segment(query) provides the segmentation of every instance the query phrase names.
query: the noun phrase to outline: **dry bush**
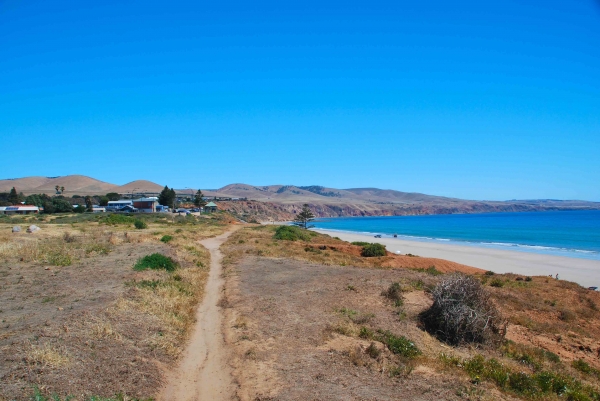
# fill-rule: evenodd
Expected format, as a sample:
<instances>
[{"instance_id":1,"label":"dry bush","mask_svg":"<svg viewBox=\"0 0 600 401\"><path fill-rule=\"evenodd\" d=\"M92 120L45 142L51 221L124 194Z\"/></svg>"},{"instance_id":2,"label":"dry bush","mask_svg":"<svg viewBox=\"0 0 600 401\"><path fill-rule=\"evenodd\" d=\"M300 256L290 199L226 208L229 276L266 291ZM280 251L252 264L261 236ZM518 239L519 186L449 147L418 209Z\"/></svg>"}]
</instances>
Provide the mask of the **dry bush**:
<instances>
[{"instance_id":1,"label":"dry bush","mask_svg":"<svg viewBox=\"0 0 600 401\"><path fill-rule=\"evenodd\" d=\"M449 344L478 343L493 345L497 345L504 339L507 324L491 300L489 294L475 278L460 273L456 273L442 279L432 292L434 304L419 316L427 331Z\"/></svg>"}]
</instances>

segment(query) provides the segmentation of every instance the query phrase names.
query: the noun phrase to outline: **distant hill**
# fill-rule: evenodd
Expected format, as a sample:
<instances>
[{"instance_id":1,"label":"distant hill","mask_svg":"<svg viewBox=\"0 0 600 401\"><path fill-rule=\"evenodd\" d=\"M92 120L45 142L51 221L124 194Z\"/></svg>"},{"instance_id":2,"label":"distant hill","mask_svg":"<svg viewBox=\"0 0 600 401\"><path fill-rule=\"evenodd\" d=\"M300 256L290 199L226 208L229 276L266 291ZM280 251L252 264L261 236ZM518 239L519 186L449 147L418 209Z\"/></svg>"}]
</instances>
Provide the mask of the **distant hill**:
<instances>
[{"instance_id":1,"label":"distant hill","mask_svg":"<svg viewBox=\"0 0 600 401\"><path fill-rule=\"evenodd\" d=\"M202 190L207 197L232 198L245 198L249 200L262 202L260 207L255 203L223 203L223 206L238 214L254 213L259 208L263 218L289 218L297 213L303 203L309 204L318 217L349 216L404 215L467 213L565 210L600 209L600 202L546 199L534 200L486 201L467 200L416 193L374 188L356 188L340 189L314 185L309 186L279 185L255 186L236 182L218 189ZM65 187L65 195L99 195L114 191L121 194L136 193L158 194L165 186L146 180L136 180L121 186L80 175L70 175L61 177L30 177L0 180L0 192L8 192L13 187L27 195L35 193L55 194L55 186ZM197 189L175 189L178 194L193 195Z\"/></svg>"},{"instance_id":2,"label":"distant hill","mask_svg":"<svg viewBox=\"0 0 600 401\"><path fill-rule=\"evenodd\" d=\"M0 192L8 192L13 186L19 191L25 194L40 193L52 194L56 193L55 186L65 187L65 195L71 195L76 194L83 195L104 194L112 191L118 186L89 177L80 175L68 175L70 176L52 177L27 177L15 179L10 179L0 180Z\"/></svg>"},{"instance_id":3,"label":"distant hill","mask_svg":"<svg viewBox=\"0 0 600 401\"><path fill-rule=\"evenodd\" d=\"M144 193L158 193L162 191L164 187L160 185L150 181L144 180L136 180L121 186L114 188L113 192L122 193L128 193L132 192L137 193L141 192Z\"/></svg>"}]
</instances>

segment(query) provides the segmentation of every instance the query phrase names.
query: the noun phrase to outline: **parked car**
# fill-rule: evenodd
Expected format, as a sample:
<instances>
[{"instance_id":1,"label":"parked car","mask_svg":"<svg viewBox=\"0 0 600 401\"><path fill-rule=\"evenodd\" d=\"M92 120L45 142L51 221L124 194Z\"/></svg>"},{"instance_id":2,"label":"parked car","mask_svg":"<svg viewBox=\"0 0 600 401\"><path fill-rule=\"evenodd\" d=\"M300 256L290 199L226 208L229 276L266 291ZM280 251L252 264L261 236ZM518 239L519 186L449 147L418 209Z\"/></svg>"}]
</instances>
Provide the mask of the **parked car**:
<instances>
[{"instance_id":1,"label":"parked car","mask_svg":"<svg viewBox=\"0 0 600 401\"><path fill-rule=\"evenodd\" d=\"M377 238L381 238L383 236L379 235L376 235L373 237Z\"/></svg>"},{"instance_id":2,"label":"parked car","mask_svg":"<svg viewBox=\"0 0 600 401\"><path fill-rule=\"evenodd\" d=\"M194 208L190 210L193 212L198 212L201 210L198 208Z\"/></svg>"}]
</instances>

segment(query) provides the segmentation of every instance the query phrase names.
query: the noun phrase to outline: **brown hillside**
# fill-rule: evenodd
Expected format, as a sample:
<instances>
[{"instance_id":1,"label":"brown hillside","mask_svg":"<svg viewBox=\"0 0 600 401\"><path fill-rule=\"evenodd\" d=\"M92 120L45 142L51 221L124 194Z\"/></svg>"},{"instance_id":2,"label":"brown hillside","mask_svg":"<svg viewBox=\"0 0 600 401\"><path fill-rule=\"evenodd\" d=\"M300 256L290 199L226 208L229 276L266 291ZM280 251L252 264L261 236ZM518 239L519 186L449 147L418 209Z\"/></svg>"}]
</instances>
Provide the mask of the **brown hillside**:
<instances>
[{"instance_id":1,"label":"brown hillside","mask_svg":"<svg viewBox=\"0 0 600 401\"><path fill-rule=\"evenodd\" d=\"M143 192L158 193L163 190L164 187L160 185L150 181L144 180L137 180L128 183L124 185L114 188L114 192L122 193L135 192Z\"/></svg>"},{"instance_id":2,"label":"brown hillside","mask_svg":"<svg viewBox=\"0 0 600 401\"><path fill-rule=\"evenodd\" d=\"M30 190L40 186L51 180L51 178L38 176L32 177L27 177L15 179L10 179L0 180L0 192L6 192L10 191L14 186L18 192Z\"/></svg>"},{"instance_id":3,"label":"brown hillside","mask_svg":"<svg viewBox=\"0 0 600 401\"><path fill-rule=\"evenodd\" d=\"M32 188L30 191L41 193L53 193L55 190L55 186L65 187L65 194L77 194L84 195L110 192L116 187L114 184L108 183L89 177L81 175L68 175L70 176L57 177L49 180L43 184L35 188Z\"/></svg>"}]
</instances>

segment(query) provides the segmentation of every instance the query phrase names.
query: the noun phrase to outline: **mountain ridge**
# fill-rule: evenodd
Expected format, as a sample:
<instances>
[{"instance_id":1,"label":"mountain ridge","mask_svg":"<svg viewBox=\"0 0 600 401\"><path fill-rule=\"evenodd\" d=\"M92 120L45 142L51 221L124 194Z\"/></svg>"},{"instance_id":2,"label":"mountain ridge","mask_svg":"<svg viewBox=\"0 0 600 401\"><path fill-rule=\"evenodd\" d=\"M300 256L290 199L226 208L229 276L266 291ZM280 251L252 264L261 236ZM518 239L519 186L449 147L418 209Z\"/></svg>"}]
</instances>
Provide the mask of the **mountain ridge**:
<instances>
[{"instance_id":1,"label":"mountain ridge","mask_svg":"<svg viewBox=\"0 0 600 401\"><path fill-rule=\"evenodd\" d=\"M265 217L274 219L293 217L303 203L309 204L317 216L321 217L435 214L562 210L600 209L600 202L576 200L536 199L501 201L492 201L472 200L370 187L364 188L335 188L317 185L305 186L285 185L281 184L258 186L241 183L232 183L215 190L202 190L207 197L232 198L242 198L253 202L223 202L223 208L242 214L252 213L257 201L263 203L260 207ZM150 193L155 194L161 191L164 186L147 180L137 180L121 185L104 182L91 177L80 175L69 175L58 177L45 177L37 176L0 180L0 192L8 192L13 187L27 195L35 193L55 194L55 185L65 188L65 195L102 195L112 191L123 194ZM198 189L187 188L175 190L180 194L192 195Z\"/></svg>"}]
</instances>

